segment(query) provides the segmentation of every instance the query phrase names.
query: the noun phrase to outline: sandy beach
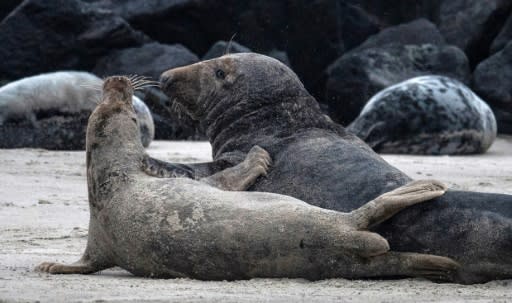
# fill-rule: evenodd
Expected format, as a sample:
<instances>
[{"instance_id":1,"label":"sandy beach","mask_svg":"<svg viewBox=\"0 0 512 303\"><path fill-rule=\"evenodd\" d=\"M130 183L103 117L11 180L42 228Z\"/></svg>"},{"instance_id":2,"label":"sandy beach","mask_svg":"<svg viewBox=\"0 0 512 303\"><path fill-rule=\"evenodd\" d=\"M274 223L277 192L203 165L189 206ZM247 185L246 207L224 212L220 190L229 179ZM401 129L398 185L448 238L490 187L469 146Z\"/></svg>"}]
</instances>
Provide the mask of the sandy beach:
<instances>
[{"instance_id":1,"label":"sandy beach","mask_svg":"<svg viewBox=\"0 0 512 303\"><path fill-rule=\"evenodd\" d=\"M121 269L114 269L87 276L76 275L56 276L34 272L33 268L42 261L73 262L80 257L86 245L89 214L85 172L85 152L50 151L37 149L0 150L0 302L202 302L443 302L512 302L512 280L498 281L477 285L437 284L419 279L409 279L390 281L353 281L338 279L311 282L303 280L277 279L255 279L247 281L225 282L208 282L186 279L158 280L134 277ZM435 178L445 182L452 188L458 189L512 194L512 136L498 138L488 153L474 156L442 156L438 157L422 156L384 155L386 160L416 179ZM201 162L211 160L209 143L203 142L155 141L148 150L149 154L164 160L176 162Z\"/></svg>"}]
</instances>

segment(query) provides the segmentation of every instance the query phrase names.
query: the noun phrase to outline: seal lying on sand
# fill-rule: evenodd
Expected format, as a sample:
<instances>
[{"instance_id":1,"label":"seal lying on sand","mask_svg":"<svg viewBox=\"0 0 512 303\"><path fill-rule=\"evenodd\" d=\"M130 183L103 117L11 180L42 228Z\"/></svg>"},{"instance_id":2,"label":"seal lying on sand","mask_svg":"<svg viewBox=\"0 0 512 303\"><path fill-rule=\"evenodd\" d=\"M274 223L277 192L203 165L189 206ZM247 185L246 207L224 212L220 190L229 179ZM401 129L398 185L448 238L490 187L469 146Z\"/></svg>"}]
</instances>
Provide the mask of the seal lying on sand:
<instances>
[{"instance_id":1,"label":"seal lying on sand","mask_svg":"<svg viewBox=\"0 0 512 303\"><path fill-rule=\"evenodd\" d=\"M446 188L437 181L417 181L383 195L348 214L318 208L293 198L277 194L223 191L210 185L239 190L247 188L258 176L266 173L270 158L264 150L255 146L241 164L199 181L183 178L164 179L147 176L143 171L145 152L141 144L134 111L131 105L132 88L128 79L123 77L112 77L105 80L103 100L90 117L87 132L87 171L89 200L91 213L87 248L81 260L71 265L44 263L38 266L39 270L52 273L91 273L114 266L119 266L136 275L158 277L188 277L200 279L228 280L258 277L300 277L310 279L341 277L351 278L391 276L419 276L434 279L448 280L459 265L448 258L422 254L389 252L387 241L377 234L366 231L368 227L392 216L403 208L442 195Z\"/></svg>"},{"instance_id":2,"label":"seal lying on sand","mask_svg":"<svg viewBox=\"0 0 512 303\"><path fill-rule=\"evenodd\" d=\"M370 99L356 120L349 125L347 129L362 139L378 153L425 154L467 154L484 153L493 143L497 133L497 126L495 117L490 107L467 87L460 82L450 78L441 76L423 76L410 79L383 90Z\"/></svg>"},{"instance_id":3,"label":"seal lying on sand","mask_svg":"<svg viewBox=\"0 0 512 303\"><path fill-rule=\"evenodd\" d=\"M85 135L88 117L96 106L95 101L99 100L100 92L92 87L101 84L102 80L94 75L84 72L67 71L42 74L37 76L29 77L10 83L0 88L0 148L16 148L29 147L68 150L83 150L85 146ZM150 111L140 98L134 97L133 102L138 118L144 146L148 147L154 136L154 124Z\"/></svg>"},{"instance_id":4,"label":"seal lying on sand","mask_svg":"<svg viewBox=\"0 0 512 303\"><path fill-rule=\"evenodd\" d=\"M233 54L164 72L161 79L163 90L191 116L201 121L212 145L214 162L199 165L179 166L180 171L188 171L188 177L199 177L216 172L227 163L238 163L255 144L268 151L273 159L273 166L267 177L258 180L249 190L271 192L289 195L319 207L346 212L351 211L382 194L410 182L411 178L387 163L363 142L321 113L317 102L306 90L295 74L287 67L274 59L256 54ZM393 250L422 252L453 257L463 265L457 276L457 282L474 283L497 279L512 278L512 196L508 195L455 191L449 191L434 202L411 207L382 224L375 226L373 230L387 238ZM177 167L160 162L152 162L153 171L166 170L172 171Z\"/></svg>"}]
</instances>

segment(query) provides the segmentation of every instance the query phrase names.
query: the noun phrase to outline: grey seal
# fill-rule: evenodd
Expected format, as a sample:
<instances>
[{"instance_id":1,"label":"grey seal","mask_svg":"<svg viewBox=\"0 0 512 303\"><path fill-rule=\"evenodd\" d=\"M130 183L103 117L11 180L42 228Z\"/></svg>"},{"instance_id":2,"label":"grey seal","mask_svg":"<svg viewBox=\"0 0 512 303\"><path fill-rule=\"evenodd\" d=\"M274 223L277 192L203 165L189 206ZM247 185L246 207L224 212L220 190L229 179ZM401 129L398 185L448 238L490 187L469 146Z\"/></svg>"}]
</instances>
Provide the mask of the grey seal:
<instances>
[{"instance_id":1,"label":"grey seal","mask_svg":"<svg viewBox=\"0 0 512 303\"><path fill-rule=\"evenodd\" d=\"M94 109L100 97L100 93L95 86L101 87L102 80L96 76L87 72L69 71L61 71L24 78L0 87L0 148L16 148L29 147L68 150L83 150L85 146L85 135L88 117ZM154 123L148 107L139 98L133 97L133 104L137 113L144 146L148 147L154 136Z\"/></svg>"},{"instance_id":2,"label":"grey seal","mask_svg":"<svg viewBox=\"0 0 512 303\"><path fill-rule=\"evenodd\" d=\"M346 128L362 139L377 152L384 153L443 155L468 154L485 153L495 140L497 133L497 126L496 119L490 107L466 86L457 80L442 76L431 75L413 78L384 89L369 100L355 121Z\"/></svg>"},{"instance_id":3,"label":"grey seal","mask_svg":"<svg viewBox=\"0 0 512 303\"><path fill-rule=\"evenodd\" d=\"M253 145L258 145L268 151L273 160L273 166L267 177L258 179L249 190L284 194L323 208L345 212L349 212L382 194L409 183L411 178L385 161L360 139L322 113L316 100L308 93L295 73L277 60L258 54L232 54L226 56L167 71L161 76L162 88L187 114L201 122L212 146L213 162L197 165L179 166L180 170L192 178L214 173L227 165L232 165L240 162ZM393 250L429 253L450 257L462 264L455 281L462 283L475 283L498 279L512 278L512 195L449 190L442 196L429 203L409 207L389 220L373 227L373 231L385 236ZM175 165L153 161L154 171L176 169Z\"/></svg>"},{"instance_id":4,"label":"grey seal","mask_svg":"<svg viewBox=\"0 0 512 303\"><path fill-rule=\"evenodd\" d=\"M251 185L257 177L267 173L270 160L268 153L259 147L253 147L240 164L198 181L187 178L156 178L145 173L145 152L141 143L131 99L132 90L127 77L112 77L105 80L103 100L91 115L88 123L86 156L89 203L91 212L87 247L81 259L74 264L43 263L36 269L54 274L91 273L114 266L119 266L136 275L162 278L185 277L213 280L247 279L257 277L282 277L316 279L340 277L350 278L373 277L417 276L438 280L450 280L458 264L448 258L424 254L390 252L388 242L378 234L367 231L368 227L387 219L404 208L442 195L447 189L438 181L416 181L380 196L350 213L343 213L322 209L293 198L277 194L234 191L226 191L219 189L242 190Z\"/></svg>"}]
</instances>

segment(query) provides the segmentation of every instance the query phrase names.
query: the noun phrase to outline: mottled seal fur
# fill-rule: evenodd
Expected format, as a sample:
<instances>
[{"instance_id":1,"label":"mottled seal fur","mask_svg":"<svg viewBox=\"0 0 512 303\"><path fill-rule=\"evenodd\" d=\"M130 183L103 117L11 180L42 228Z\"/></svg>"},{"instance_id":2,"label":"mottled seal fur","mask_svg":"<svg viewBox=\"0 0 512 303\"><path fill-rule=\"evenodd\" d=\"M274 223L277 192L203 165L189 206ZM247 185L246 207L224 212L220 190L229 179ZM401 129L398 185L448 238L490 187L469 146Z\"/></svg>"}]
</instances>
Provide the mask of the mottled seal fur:
<instances>
[{"instance_id":1,"label":"mottled seal fur","mask_svg":"<svg viewBox=\"0 0 512 303\"><path fill-rule=\"evenodd\" d=\"M201 121L212 145L214 162L200 165L180 166L180 170L187 171L190 177L213 173L228 163L238 163L253 145L258 145L268 151L273 159L273 166L267 177L258 180L249 190L271 192L288 195L323 208L347 212L357 208L381 194L410 182L411 178L386 162L360 139L332 121L321 112L318 104L291 70L276 60L257 54L232 54L220 58L170 70L164 73L161 78L163 90L189 115ZM452 257L462 264L455 281L463 283L473 283L499 279L512 278L512 195L457 191L449 190L446 194L432 202L411 207L372 229L387 238L393 250L423 252ZM163 164L160 169L175 169L175 165Z\"/></svg>"},{"instance_id":2,"label":"mottled seal fur","mask_svg":"<svg viewBox=\"0 0 512 303\"><path fill-rule=\"evenodd\" d=\"M490 107L467 87L459 81L443 76L423 76L410 79L385 89L377 94L369 100L356 120L346 128L362 139L377 152L384 153L442 155L485 153L492 144L497 134L497 125L495 117Z\"/></svg>"},{"instance_id":3,"label":"mottled seal fur","mask_svg":"<svg viewBox=\"0 0 512 303\"><path fill-rule=\"evenodd\" d=\"M51 149L78 150L85 148L85 135L88 117L94 109L100 96L100 91L96 90L93 86L101 86L101 79L90 73L70 71L42 74L37 76L29 77L10 83L0 88L0 148L15 148L30 147ZM154 123L150 112L146 105L135 96L133 102L138 118L144 146L149 146L154 136Z\"/></svg>"},{"instance_id":4,"label":"mottled seal fur","mask_svg":"<svg viewBox=\"0 0 512 303\"><path fill-rule=\"evenodd\" d=\"M242 163L196 182L187 178L156 178L145 174L145 152L141 144L134 111L131 105L131 88L129 79L124 77L112 77L105 80L103 100L90 117L87 132L87 174L89 201L91 213L87 248L81 260L71 265L44 263L38 266L39 270L52 273L90 273L114 266L119 266L136 275L156 277L184 277L219 280L246 279L256 277L298 277L310 279L341 277L352 278L390 276L420 276L433 279L449 280L459 265L448 258L422 254L389 252L388 242L377 234L366 231L368 227L388 218L404 208L441 195L447 189L437 181L417 181L383 195L350 213L343 213L322 209L290 197L268 193L223 191L210 185L232 190L244 190L259 176L266 173L270 159L265 150L254 146Z\"/></svg>"}]
</instances>

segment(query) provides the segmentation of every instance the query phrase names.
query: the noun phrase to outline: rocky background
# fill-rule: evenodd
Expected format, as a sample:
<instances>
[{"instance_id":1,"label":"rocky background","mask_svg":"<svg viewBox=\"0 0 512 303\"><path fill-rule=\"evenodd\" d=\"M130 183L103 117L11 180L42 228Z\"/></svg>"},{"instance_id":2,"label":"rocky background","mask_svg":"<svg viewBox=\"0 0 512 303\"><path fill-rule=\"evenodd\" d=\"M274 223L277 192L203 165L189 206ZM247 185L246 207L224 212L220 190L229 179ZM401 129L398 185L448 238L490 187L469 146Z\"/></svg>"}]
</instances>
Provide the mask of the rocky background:
<instances>
[{"instance_id":1,"label":"rocky background","mask_svg":"<svg viewBox=\"0 0 512 303\"><path fill-rule=\"evenodd\" d=\"M499 133L512 133L512 6L511 0L315 0L256 0L252 1L222 0L1 0L0 5L0 84L36 74L59 70L88 70L99 76L136 73L158 79L159 74L167 69L222 55L229 40L236 34L231 52L254 51L275 57L291 67L334 120L346 125L356 117L368 99L380 90L410 78L428 74L449 76L468 85L492 107L498 121ZM153 112L157 139L192 139L200 137L193 122L169 118L164 106L169 100L157 89L149 89L141 95Z\"/></svg>"}]
</instances>

